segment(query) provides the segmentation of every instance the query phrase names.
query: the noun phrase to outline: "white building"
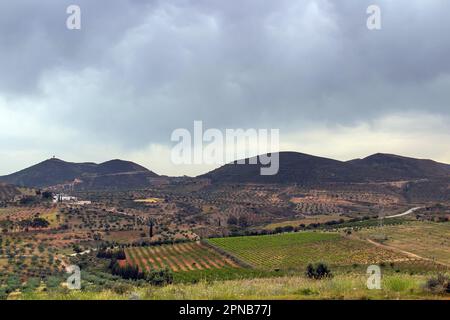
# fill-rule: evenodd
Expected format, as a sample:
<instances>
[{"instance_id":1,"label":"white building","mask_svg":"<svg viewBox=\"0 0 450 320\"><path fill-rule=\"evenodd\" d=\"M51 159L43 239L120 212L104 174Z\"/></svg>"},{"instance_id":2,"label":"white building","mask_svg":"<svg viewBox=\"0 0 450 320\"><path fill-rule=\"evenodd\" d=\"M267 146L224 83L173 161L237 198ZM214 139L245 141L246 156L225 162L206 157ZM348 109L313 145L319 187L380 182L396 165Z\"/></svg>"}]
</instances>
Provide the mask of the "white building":
<instances>
[{"instance_id":1,"label":"white building","mask_svg":"<svg viewBox=\"0 0 450 320\"><path fill-rule=\"evenodd\" d=\"M77 197L69 196L62 194L57 194L53 196L53 203L57 203L66 202L64 203L70 202L74 202L78 201Z\"/></svg>"}]
</instances>

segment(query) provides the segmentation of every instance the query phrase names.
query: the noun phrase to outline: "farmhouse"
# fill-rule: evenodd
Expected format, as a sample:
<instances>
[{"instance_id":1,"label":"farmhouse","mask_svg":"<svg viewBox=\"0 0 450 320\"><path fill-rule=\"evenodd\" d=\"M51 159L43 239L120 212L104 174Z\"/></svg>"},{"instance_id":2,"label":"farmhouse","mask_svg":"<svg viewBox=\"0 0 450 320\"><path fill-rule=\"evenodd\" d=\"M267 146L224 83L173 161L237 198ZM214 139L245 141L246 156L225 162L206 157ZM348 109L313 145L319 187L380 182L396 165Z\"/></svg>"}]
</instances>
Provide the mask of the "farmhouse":
<instances>
[{"instance_id":1,"label":"farmhouse","mask_svg":"<svg viewBox=\"0 0 450 320\"><path fill-rule=\"evenodd\" d=\"M53 197L53 203L57 203L66 202L64 203L71 202L75 202L79 200L76 197L64 195L65 194L55 194Z\"/></svg>"}]
</instances>

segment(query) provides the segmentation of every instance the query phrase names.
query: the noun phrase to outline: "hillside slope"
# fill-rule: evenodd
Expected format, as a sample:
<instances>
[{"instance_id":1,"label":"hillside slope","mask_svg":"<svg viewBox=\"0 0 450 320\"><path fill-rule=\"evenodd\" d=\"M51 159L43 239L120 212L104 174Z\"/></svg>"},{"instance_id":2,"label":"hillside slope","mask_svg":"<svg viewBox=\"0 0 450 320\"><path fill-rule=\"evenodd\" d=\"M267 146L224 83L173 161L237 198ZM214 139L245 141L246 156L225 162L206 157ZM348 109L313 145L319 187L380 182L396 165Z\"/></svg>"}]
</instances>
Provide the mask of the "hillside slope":
<instances>
[{"instance_id":1,"label":"hillside slope","mask_svg":"<svg viewBox=\"0 0 450 320\"><path fill-rule=\"evenodd\" d=\"M0 183L0 201L13 200L16 195L20 195L22 193L14 186Z\"/></svg>"},{"instance_id":2,"label":"hillside slope","mask_svg":"<svg viewBox=\"0 0 450 320\"><path fill-rule=\"evenodd\" d=\"M148 169L132 162L119 160L112 160L101 164L89 163L75 163L67 162L54 158L42 162L33 166L9 175L0 177L1 182L7 183L19 186L36 187L40 188L76 182L80 188L85 189L90 187L102 189L107 188L132 188L143 187L148 185L148 180L159 176Z\"/></svg>"},{"instance_id":3,"label":"hillside slope","mask_svg":"<svg viewBox=\"0 0 450 320\"><path fill-rule=\"evenodd\" d=\"M224 182L237 183L288 183L311 184L337 182L346 183L391 181L415 179L426 179L444 177L450 177L450 165L439 163L434 161L409 158L393 155L378 154L362 159L351 160L346 162L294 152L279 152L279 173L272 176L264 176L260 174L261 164L249 164L249 159L246 159L246 164L231 163L200 176L202 178L209 178L214 183Z\"/></svg>"},{"instance_id":4,"label":"hillside slope","mask_svg":"<svg viewBox=\"0 0 450 320\"><path fill-rule=\"evenodd\" d=\"M445 176L450 174L450 165L436 162L432 160L424 159L418 159L400 156L392 154L386 154L378 153L362 159L357 159L349 161L348 163L363 167L368 172L381 178L388 177L394 177L399 178L404 177L409 179L414 178L418 179L423 178L435 178Z\"/></svg>"}]
</instances>

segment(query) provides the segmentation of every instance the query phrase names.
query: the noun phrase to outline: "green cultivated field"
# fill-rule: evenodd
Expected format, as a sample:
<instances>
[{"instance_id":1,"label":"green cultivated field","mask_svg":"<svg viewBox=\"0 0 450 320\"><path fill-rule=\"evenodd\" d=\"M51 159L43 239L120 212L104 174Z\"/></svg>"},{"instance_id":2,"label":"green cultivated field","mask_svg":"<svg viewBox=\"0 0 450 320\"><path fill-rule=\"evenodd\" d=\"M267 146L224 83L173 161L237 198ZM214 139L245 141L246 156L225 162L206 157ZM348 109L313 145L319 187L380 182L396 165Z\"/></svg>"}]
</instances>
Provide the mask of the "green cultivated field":
<instances>
[{"instance_id":1,"label":"green cultivated field","mask_svg":"<svg viewBox=\"0 0 450 320\"><path fill-rule=\"evenodd\" d=\"M404 255L380 248L374 246L365 242L344 237L337 233L303 232L272 235L241 237L218 238L206 240L211 244L223 250L258 269L265 270L299 270L303 271L308 263L320 262L324 262L332 266L350 266L354 264L369 264L394 261L403 261L407 260Z\"/></svg>"}]
</instances>

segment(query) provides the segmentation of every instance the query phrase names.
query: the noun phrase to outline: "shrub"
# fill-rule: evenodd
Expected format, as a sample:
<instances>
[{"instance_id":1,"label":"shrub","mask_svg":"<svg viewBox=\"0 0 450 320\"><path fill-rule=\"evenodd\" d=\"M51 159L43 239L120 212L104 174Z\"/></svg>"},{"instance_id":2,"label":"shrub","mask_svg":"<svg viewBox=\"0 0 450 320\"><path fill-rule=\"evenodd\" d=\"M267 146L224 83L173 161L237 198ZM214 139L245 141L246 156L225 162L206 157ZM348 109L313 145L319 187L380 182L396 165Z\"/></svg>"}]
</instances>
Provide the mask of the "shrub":
<instances>
[{"instance_id":1,"label":"shrub","mask_svg":"<svg viewBox=\"0 0 450 320\"><path fill-rule=\"evenodd\" d=\"M27 282L23 288L23 292L32 292L38 288L40 284L41 280L38 278L29 278Z\"/></svg>"},{"instance_id":2,"label":"shrub","mask_svg":"<svg viewBox=\"0 0 450 320\"><path fill-rule=\"evenodd\" d=\"M125 279L137 280L145 278L145 274L139 270L138 266L127 265L123 267L120 266L117 261L113 260L112 260L110 265L111 271L113 275L117 275Z\"/></svg>"},{"instance_id":3,"label":"shrub","mask_svg":"<svg viewBox=\"0 0 450 320\"><path fill-rule=\"evenodd\" d=\"M425 289L431 292L440 294L445 293L450 293L450 277L447 276L443 274L439 274L435 277L431 277L433 278L428 279L425 285Z\"/></svg>"},{"instance_id":4,"label":"shrub","mask_svg":"<svg viewBox=\"0 0 450 320\"><path fill-rule=\"evenodd\" d=\"M309 263L306 269L306 275L308 278L317 279L329 278L333 276L330 270L326 264L322 263L319 263L315 265Z\"/></svg>"},{"instance_id":5,"label":"shrub","mask_svg":"<svg viewBox=\"0 0 450 320\"><path fill-rule=\"evenodd\" d=\"M74 252L78 254L79 252L80 254L83 250L78 244L74 244L72 247Z\"/></svg>"},{"instance_id":6,"label":"shrub","mask_svg":"<svg viewBox=\"0 0 450 320\"><path fill-rule=\"evenodd\" d=\"M63 280L58 277L54 276L49 276L45 281L45 285L46 283L47 288L58 288L63 281Z\"/></svg>"},{"instance_id":7,"label":"shrub","mask_svg":"<svg viewBox=\"0 0 450 320\"><path fill-rule=\"evenodd\" d=\"M112 291L118 294L122 295L130 291L130 286L126 285L127 284L117 283L119 284L114 284L112 287Z\"/></svg>"},{"instance_id":8,"label":"shrub","mask_svg":"<svg viewBox=\"0 0 450 320\"><path fill-rule=\"evenodd\" d=\"M50 224L48 221L42 218L39 218L37 217L32 220L22 220L20 223L21 226L25 228L27 227L40 228L45 228L49 226Z\"/></svg>"},{"instance_id":9,"label":"shrub","mask_svg":"<svg viewBox=\"0 0 450 320\"><path fill-rule=\"evenodd\" d=\"M126 259L126 255L124 250L121 248L116 250L104 248L100 248L97 253L97 258L109 259L118 260L124 260Z\"/></svg>"},{"instance_id":10,"label":"shrub","mask_svg":"<svg viewBox=\"0 0 450 320\"><path fill-rule=\"evenodd\" d=\"M173 283L173 275L172 271L168 268L166 266L166 268L158 270L152 270L148 273L146 275L146 281L153 285L160 286Z\"/></svg>"},{"instance_id":11,"label":"shrub","mask_svg":"<svg viewBox=\"0 0 450 320\"><path fill-rule=\"evenodd\" d=\"M307 295L305 296L314 295L318 293L313 290L309 288L302 288L304 289L300 289L298 292L299 295Z\"/></svg>"},{"instance_id":12,"label":"shrub","mask_svg":"<svg viewBox=\"0 0 450 320\"><path fill-rule=\"evenodd\" d=\"M282 233L284 231L283 227L277 227L274 229L274 233Z\"/></svg>"},{"instance_id":13,"label":"shrub","mask_svg":"<svg viewBox=\"0 0 450 320\"><path fill-rule=\"evenodd\" d=\"M15 275L12 275L8 277L6 283L6 292L9 293L10 293L20 288L21 287L21 283L20 278Z\"/></svg>"},{"instance_id":14,"label":"shrub","mask_svg":"<svg viewBox=\"0 0 450 320\"><path fill-rule=\"evenodd\" d=\"M5 288L0 288L0 300L6 300L8 296L8 293L7 293Z\"/></svg>"}]
</instances>

